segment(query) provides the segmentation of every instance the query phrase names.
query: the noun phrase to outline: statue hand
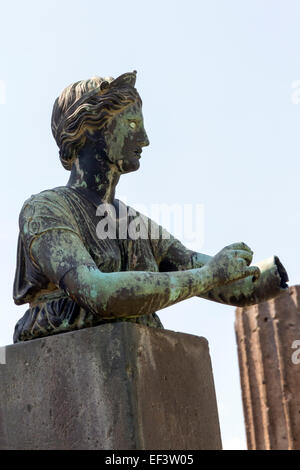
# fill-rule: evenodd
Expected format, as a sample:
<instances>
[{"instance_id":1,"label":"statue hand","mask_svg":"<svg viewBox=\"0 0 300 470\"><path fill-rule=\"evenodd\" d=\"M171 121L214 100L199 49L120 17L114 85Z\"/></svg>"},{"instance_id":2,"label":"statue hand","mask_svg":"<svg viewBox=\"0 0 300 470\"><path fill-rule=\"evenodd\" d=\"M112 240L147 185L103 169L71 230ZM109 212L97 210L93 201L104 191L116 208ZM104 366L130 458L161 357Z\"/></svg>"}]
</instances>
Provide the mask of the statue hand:
<instances>
[{"instance_id":1,"label":"statue hand","mask_svg":"<svg viewBox=\"0 0 300 470\"><path fill-rule=\"evenodd\" d=\"M216 284L220 285L229 283L249 276L253 276L253 280L259 279L260 271L258 267L254 266L249 266L252 260L253 252L245 243L241 242L239 243L235 243L225 247L210 260L206 266L207 266Z\"/></svg>"}]
</instances>

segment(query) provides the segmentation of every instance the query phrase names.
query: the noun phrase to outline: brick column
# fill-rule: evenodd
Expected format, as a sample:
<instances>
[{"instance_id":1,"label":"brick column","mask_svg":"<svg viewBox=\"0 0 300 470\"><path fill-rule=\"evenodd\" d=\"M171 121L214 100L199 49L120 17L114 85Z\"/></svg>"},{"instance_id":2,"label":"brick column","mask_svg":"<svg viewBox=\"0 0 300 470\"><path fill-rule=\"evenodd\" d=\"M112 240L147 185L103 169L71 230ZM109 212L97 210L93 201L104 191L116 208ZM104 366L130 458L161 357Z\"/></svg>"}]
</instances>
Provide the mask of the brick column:
<instances>
[{"instance_id":1,"label":"brick column","mask_svg":"<svg viewBox=\"0 0 300 470\"><path fill-rule=\"evenodd\" d=\"M254 306L236 309L236 319L235 326L237 341L243 403L248 446L248 450L265 449L281 449L300 450L300 286L294 286L275 299Z\"/></svg>"}]
</instances>

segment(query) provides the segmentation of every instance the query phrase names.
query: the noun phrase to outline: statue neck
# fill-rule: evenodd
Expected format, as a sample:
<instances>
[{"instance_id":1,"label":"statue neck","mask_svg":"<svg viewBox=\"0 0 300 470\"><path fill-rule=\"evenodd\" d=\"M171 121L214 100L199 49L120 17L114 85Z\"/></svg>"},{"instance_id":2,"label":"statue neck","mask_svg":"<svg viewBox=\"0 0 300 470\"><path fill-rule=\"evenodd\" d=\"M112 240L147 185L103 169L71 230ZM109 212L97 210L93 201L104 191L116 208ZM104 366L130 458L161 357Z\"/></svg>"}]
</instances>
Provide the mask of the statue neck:
<instances>
[{"instance_id":1,"label":"statue neck","mask_svg":"<svg viewBox=\"0 0 300 470\"><path fill-rule=\"evenodd\" d=\"M115 165L110 162L107 158L104 148L99 149L92 143L84 146L79 153L77 158L73 163L70 177L67 186L71 187L80 192L92 202L98 205L104 202L112 204L115 197L115 190L120 177L120 173Z\"/></svg>"}]
</instances>

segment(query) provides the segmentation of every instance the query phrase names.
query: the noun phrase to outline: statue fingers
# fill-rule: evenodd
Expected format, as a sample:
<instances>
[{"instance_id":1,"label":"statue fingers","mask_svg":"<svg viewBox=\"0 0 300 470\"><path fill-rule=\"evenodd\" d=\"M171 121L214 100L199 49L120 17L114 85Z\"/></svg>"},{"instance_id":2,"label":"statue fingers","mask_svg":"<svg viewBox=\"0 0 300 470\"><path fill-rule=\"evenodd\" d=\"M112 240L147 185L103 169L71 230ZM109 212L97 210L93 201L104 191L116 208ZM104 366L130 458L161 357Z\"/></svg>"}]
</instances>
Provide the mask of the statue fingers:
<instances>
[{"instance_id":1,"label":"statue fingers","mask_svg":"<svg viewBox=\"0 0 300 470\"><path fill-rule=\"evenodd\" d=\"M253 254L253 253L250 247L243 242L237 242L239 243L234 243L225 247L225 249L234 250L241 250L249 252Z\"/></svg>"},{"instance_id":2,"label":"statue fingers","mask_svg":"<svg viewBox=\"0 0 300 470\"><path fill-rule=\"evenodd\" d=\"M252 278L253 282L259 279L261 272L259 268L260 267L255 266L251 266L249 267L248 267L246 271L247 271L247 276L252 276Z\"/></svg>"},{"instance_id":3,"label":"statue fingers","mask_svg":"<svg viewBox=\"0 0 300 470\"><path fill-rule=\"evenodd\" d=\"M253 256L253 253L245 250L233 250L233 255L237 258L243 259L246 263L248 267L251 264Z\"/></svg>"}]
</instances>

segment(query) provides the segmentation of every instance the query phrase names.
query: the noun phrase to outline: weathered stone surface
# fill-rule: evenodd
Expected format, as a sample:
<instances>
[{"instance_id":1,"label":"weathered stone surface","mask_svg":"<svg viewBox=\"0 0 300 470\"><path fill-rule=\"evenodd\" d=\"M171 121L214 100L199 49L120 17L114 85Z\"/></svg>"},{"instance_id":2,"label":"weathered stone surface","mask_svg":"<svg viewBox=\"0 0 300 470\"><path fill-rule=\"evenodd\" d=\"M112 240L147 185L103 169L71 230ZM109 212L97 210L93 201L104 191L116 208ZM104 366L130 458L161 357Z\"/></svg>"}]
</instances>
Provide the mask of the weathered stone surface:
<instances>
[{"instance_id":1,"label":"weathered stone surface","mask_svg":"<svg viewBox=\"0 0 300 470\"><path fill-rule=\"evenodd\" d=\"M6 348L6 365L0 365L0 449L221 449L221 442L214 386L207 340L199 337L122 322L48 337L11 345Z\"/></svg>"},{"instance_id":2,"label":"weathered stone surface","mask_svg":"<svg viewBox=\"0 0 300 470\"><path fill-rule=\"evenodd\" d=\"M248 449L283 449L300 450L300 364L297 360L297 351L292 347L295 341L300 340L300 286L294 286L277 298L254 306L236 310L236 330L244 410L248 445ZM296 360L293 361L293 353Z\"/></svg>"}]
</instances>

